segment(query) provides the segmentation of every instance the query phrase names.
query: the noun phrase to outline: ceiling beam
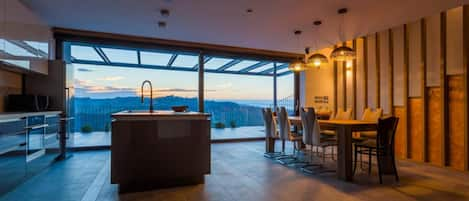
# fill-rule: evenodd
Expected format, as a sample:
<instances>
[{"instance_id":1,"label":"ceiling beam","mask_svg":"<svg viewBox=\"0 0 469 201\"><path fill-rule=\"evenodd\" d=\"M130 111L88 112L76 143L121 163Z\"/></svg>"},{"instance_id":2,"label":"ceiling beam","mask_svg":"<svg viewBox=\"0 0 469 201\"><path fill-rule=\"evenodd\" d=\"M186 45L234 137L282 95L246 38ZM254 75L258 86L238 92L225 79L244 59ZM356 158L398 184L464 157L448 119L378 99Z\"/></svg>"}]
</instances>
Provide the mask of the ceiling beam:
<instances>
[{"instance_id":1,"label":"ceiling beam","mask_svg":"<svg viewBox=\"0 0 469 201\"><path fill-rule=\"evenodd\" d=\"M173 54L169 60L167 66L168 67L172 67L172 66L178 55L179 54Z\"/></svg>"},{"instance_id":2,"label":"ceiling beam","mask_svg":"<svg viewBox=\"0 0 469 201\"><path fill-rule=\"evenodd\" d=\"M289 62L294 60L299 57L303 56L303 54L291 53L287 52L237 47L202 43L182 41L162 39L127 35L98 32L61 28L55 27L52 29L55 39L73 42L80 42L106 44L127 47L131 47L143 49L163 49L171 51L192 52L199 52L203 51L206 55L210 55L226 57L239 57L241 56L246 59L255 60L269 60L283 62Z\"/></svg>"},{"instance_id":3,"label":"ceiling beam","mask_svg":"<svg viewBox=\"0 0 469 201\"><path fill-rule=\"evenodd\" d=\"M253 65L252 65L240 70L240 72L248 72L255 69L270 63L272 62L260 62L258 63L257 63Z\"/></svg>"},{"instance_id":4,"label":"ceiling beam","mask_svg":"<svg viewBox=\"0 0 469 201\"><path fill-rule=\"evenodd\" d=\"M101 48L97 47L93 47L93 48L96 52L101 58L105 63L110 64L111 62L107 56Z\"/></svg>"},{"instance_id":5,"label":"ceiling beam","mask_svg":"<svg viewBox=\"0 0 469 201\"><path fill-rule=\"evenodd\" d=\"M287 63L277 66L277 71L285 68L289 66L288 65L290 64ZM262 73L269 73L274 71L274 68L272 68L259 72Z\"/></svg>"},{"instance_id":6,"label":"ceiling beam","mask_svg":"<svg viewBox=\"0 0 469 201\"><path fill-rule=\"evenodd\" d=\"M123 63L114 63L108 64L104 62L99 61L81 60L72 60L72 63L78 64L99 65L111 67L119 67L140 68L146 69L161 70L181 71L198 72L192 68L183 67L179 67L175 66L171 68L166 67L168 66L154 65L137 64ZM248 72L230 71L219 71L215 69L205 69L205 71L203 72L211 73L232 74L243 75L247 75L264 76L271 77L274 75L270 74L265 74Z\"/></svg>"},{"instance_id":7,"label":"ceiling beam","mask_svg":"<svg viewBox=\"0 0 469 201\"><path fill-rule=\"evenodd\" d=\"M239 59L234 59L236 60L233 60L229 62L221 67L215 70L219 71L223 71L243 61Z\"/></svg>"},{"instance_id":8,"label":"ceiling beam","mask_svg":"<svg viewBox=\"0 0 469 201\"><path fill-rule=\"evenodd\" d=\"M204 56L204 65L206 63L214 57L210 57L206 56L205 58ZM198 62L193 68L194 70L198 70L199 64Z\"/></svg>"}]
</instances>

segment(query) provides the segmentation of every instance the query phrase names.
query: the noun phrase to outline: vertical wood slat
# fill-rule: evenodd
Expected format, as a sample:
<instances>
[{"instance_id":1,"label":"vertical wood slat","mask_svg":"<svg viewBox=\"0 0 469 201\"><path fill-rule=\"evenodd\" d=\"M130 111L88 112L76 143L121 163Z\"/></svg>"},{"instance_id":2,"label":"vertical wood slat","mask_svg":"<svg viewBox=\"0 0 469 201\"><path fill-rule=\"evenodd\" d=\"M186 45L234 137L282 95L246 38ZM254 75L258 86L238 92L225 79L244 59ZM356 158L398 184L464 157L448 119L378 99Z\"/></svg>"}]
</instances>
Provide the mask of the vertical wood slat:
<instances>
[{"instance_id":1,"label":"vertical wood slat","mask_svg":"<svg viewBox=\"0 0 469 201\"><path fill-rule=\"evenodd\" d=\"M333 61L333 86L334 84L333 88L334 98L333 100L334 104L334 110L337 114L338 108L338 88L337 90L338 84L338 80L337 65L337 61ZM337 45L334 45L334 49L337 48Z\"/></svg>"},{"instance_id":2,"label":"vertical wood slat","mask_svg":"<svg viewBox=\"0 0 469 201\"><path fill-rule=\"evenodd\" d=\"M357 81L356 77L357 73L357 58L355 58L354 60L353 58L352 71L352 81L353 99L353 109L352 107L353 113L353 119L356 119L357 117ZM355 38L352 42L352 47L356 52L357 48L357 43Z\"/></svg>"},{"instance_id":3,"label":"vertical wood slat","mask_svg":"<svg viewBox=\"0 0 469 201\"><path fill-rule=\"evenodd\" d=\"M447 158L448 129L448 100L447 71L446 56L447 58L446 35L447 35L446 24L447 13L443 11L440 15L440 79L441 101L441 147L441 156L442 166L446 166L448 163Z\"/></svg>"},{"instance_id":4,"label":"vertical wood slat","mask_svg":"<svg viewBox=\"0 0 469 201\"><path fill-rule=\"evenodd\" d=\"M427 118L428 120L427 113L428 115L427 109L428 109L426 84L427 66L427 60L426 62L427 56L426 52L427 46L427 42L426 26L426 22L425 18L422 18L420 22L421 44L420 52L421 56L421 63L420 67L421 75L421 84L422 106L422 127L422 141L423 143L422 158L424 162L428 162L427 153L428 149L427 142L428 144L427 135Z\"/></svg>"},{"instance_id":5,"label":"vertical wood slat","mask_svg":"<svg viewBox=\"0 0 469 201\"><path fill-rule=\"evenodd\" d=\"M464 128L464 170L469 170L469 126L469 107L468 103L469 87L469 71L468 73L469 67L469 6L464 4L463 9L463 61L464 83L464 119L465 123Z\"/></svg>"},{"instance_id":6,"label":"vertical wood slat","mask_svg":"<svg viewBox=\"0 0 469 201\"><path fill-rule=\"evenodd\" d=\"M408 83L409 81L409 74L408 76L409 70L409 36L407 24L404 24L404 52L403 79L404 94L403 96L404 100L405 120L405 139L404 137L405 145L405 156L406 158L410 158L409 147L410 146L409 141L409 121L410 117L408 105L409 87Z\"/></svg>"},{"instance_id":7,"label":"vertical wood slat","mask_svg":"<svg viewBox=\"0 0 469 201\"><path fill-rule=\"evenodd\" d=\"M364 72L363 76L364 86L364 107L367 108L368 106L368 55L368 43L366 35L365 37L363 37L364 42L362 43L364 44L363 51L363 64Z\"/></svg>"},{"instance_id":8,"label":"vertical wood slat","mask_svg":"<svg viewBox=\"0 0 469 201\"><path fill-rule=\"evenodd\" d=\"M375 34L376 39L375 42L375 50L376 62L375 60L376 66L375 64L376 71L375 69L376 77L376 92L375 96L376 104L376 108L381 108L380 91L380 72L381 68L380 61L380 39L379 34L377 31Z\"/></svg>"},{"instance_id":9,"label":"vertical wood slat","mask_svg":"<svg viewBox=\"0 0 469 201\"><path fill-rule=\"evenodd\" d=\"M393 46L394 41L393 37L393 33L392 29L389 29L388 32L389 38L388 36L389 54L389 65L388 72L390 81L389 88L389 101L390 114L393 115L394 115L394 108L393 110L394 104L394 51L394 44Z\"/></svg>"},{"instance_id":10,"label":"vertical wood slat","mask_svg":"<svg viewBox=\"0 0 469 201\"><path fill-rule=\"evenodd\" d=\"M343 108L345 112L347 109L347 85L346 70L347 72L346 64L347 66L346 61L343 61L342 64L342 88L343 104ZM346 42L343 42L342 46L346 46Z\"/></svg>"}]
</instances>

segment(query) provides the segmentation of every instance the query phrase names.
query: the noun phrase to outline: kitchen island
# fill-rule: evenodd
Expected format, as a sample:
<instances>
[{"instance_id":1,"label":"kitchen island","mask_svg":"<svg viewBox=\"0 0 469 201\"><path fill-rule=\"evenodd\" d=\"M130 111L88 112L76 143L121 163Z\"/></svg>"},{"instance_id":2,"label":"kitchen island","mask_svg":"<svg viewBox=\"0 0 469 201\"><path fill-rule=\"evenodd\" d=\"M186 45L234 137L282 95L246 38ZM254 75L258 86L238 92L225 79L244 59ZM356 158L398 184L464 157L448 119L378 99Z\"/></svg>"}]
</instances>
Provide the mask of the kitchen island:
<instances>
[{"instance_id":1,"label":"kitchen island","mask_svg":"<svg viewBox=\"0 0 469 201\"><path fill-rule=\"evenodd\" d=\"M210 115L205 113L191 112L155 111L154 112L142 111L123 111L112 115L113 120L112 125L111 166L111 183L115 184L119 184L119 192L126 192L142 191L157 188L177 186L182 185L199 184L204 182L204 175L210 174Z\"/></svg>"}]
</instances>

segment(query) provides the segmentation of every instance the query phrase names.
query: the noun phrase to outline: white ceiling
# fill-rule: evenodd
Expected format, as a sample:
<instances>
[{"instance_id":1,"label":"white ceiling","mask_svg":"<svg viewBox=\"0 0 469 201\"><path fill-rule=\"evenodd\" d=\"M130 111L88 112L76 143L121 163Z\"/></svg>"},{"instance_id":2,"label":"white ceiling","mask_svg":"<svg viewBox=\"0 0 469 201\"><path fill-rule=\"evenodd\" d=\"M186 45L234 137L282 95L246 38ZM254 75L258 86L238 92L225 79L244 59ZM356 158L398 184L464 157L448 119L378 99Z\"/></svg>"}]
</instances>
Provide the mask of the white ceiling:
<instances>
[{"instance_id":1,"label":"white ceiling","mask_svg":"<svg viewBox=\"0 0 469 201\"><path fill-rule=\"evenodd\" d=\"M422 17L436 14L440 12L463 4L462 0L78 0L21 0L30 8L45 20L51 26L140 36L215 44L269 50L302 53L305 46L311 46L316 49L315 38L319 39L319 47L324 47L340 41L339 27L342 18L337 15L337 8L346 7L350 10L345 17L345 39L350 39L416 20ZM172 12L168 18L164 18L159 15L160 8L167 8ZM157 20L165 20L169 25L164 29L157 28ZM319 29L313 29L313 21L319 19L324 22ZM292 34L294 29L300 29L304 32L299 39ZM245 13L247 8L254 9L253 13Z\"/></svg>"}]
</instances>

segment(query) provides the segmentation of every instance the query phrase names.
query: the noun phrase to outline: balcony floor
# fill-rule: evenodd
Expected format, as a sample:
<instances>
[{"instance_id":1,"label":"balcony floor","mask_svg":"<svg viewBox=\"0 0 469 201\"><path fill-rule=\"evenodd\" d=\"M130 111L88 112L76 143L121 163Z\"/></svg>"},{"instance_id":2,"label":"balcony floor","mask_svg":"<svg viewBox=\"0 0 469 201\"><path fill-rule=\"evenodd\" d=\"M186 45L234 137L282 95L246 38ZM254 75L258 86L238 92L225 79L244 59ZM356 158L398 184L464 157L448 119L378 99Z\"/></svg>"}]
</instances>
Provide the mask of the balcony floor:
<instances>
[{"instance_id":1,"label":"balcony floor","mask_svg":"<svg viewBox=\"0 0 469 201\"><path fill-rule=\"evenodd\" d=\"M212 174L207 176L205 185L201 185L173 188L121 195L117 194L117 185L110 185L109 157L110 151L90 151L76 152L74 156L51 167L20 186L16 189L0 199L4 201L96 201L135 201L142 200L188 201L208 200L219 201L258 201L267 200L271 201L334 200L358 200L383 201L390 200L394 201L403 200L423 201L432 200L438 201L447 200L457 201L462 200L469 200L469 174L405 161L399 161L399 170L401 178L401 184L395 184L393 178L385 177L385 185L380 185L376 175L369 176L363 172L358 173L355 183L348 183L337 180L334 174L306 175L293 168L283 166L269 159L263 157L264 142L244 142L242 143L224 143L212 145Z\"/></svg>"}]
</instances>

